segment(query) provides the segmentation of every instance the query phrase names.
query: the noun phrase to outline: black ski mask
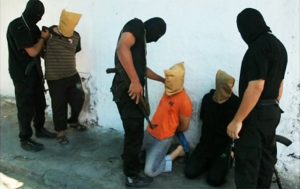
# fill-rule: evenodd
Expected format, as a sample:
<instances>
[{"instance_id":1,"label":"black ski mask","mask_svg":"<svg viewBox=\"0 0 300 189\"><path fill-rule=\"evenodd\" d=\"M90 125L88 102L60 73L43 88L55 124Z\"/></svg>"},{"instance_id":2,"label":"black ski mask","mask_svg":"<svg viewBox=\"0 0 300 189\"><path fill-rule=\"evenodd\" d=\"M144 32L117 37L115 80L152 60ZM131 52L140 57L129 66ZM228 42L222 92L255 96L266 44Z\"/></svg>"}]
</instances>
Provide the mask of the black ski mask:
<instances>
[{"instance_id":1,"label":"black ski mask","mask_svg":"<svg viewBox=\"0 0 300 189\"><path fill-rule=\"evenodd\" d=\"M270 28L267 26L261 13L255 9L251 8L247 8L238 14L237 19L237 26L240 33L243 39L248 45L256 39L262 34L267 32L271 32Z\"/></svg>"},{"instance_id":2,"label":"black ski mask","mask_svg":"<svg viewBox=\"0 0 300 189\"><path fill-rule=\"evenodd\" d=\"M158 17L154 17L144 22L144 26L146 31L146 41L147 43L152 42L156 42L161 36L165 34L166 30L166 24L163 19Z\"/></svg>"},{"instance_id":3,"label":"black ski mask","mask_svg":"<svg viewBox=\"0 0 300 189\"><path fill-rule=\"evenodd\" d=\"M42 2L38 0L29 0L24 11L22 15L25 21L29 28L30 29L36 25L38 21L40 21L43 15L45 10Z\"/></svg>"}]
</instances>

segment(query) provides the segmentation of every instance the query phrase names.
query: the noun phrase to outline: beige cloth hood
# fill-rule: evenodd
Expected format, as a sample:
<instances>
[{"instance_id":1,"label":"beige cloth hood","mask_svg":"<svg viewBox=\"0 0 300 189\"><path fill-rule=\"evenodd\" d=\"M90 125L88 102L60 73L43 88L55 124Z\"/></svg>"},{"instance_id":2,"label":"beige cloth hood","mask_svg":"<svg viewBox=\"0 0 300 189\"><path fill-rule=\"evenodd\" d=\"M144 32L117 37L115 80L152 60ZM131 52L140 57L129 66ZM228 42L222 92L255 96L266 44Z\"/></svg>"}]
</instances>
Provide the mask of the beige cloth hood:
<instances>
[{"instance_id":1,"label":"beige cloth hood","mask_svg":"<svg viewBox=\"0 0 300 189\"><path fill-rule=\"evenodd\" d=\"M184 66L184 62L179 62L181 63L176 64L167 70L164 71L165 75L165 93L167 96L171 96L180 92L183 90L184 80L185 70Z\"/></svg>"},{"instance_id":2,"label":"beige cloth hood","mask_svg":"<svg viewBox=\"0 0 300 189\"><path fill-rule=\"evenodd\" d=\"M225 72L219 69L216 75L216 90L213 96L213 100L218 103L221 104L225 102L231 97L232 93L232 89L234 85L235 79L231 76Z\"/></svg>"},{"instance_id":3,"label":"beige cloth hood","mask_svg":"<svg viewBox=\"0 0 300 189\"><path fill-rule=\"evenodd\" d=\"M60 16L60 20L58 28L58 31L65 37L72 37L76 26L78 23L81 17L81 14L76 13L67 11L64 9L63 9Z\"/></svg>"}]
</instances>

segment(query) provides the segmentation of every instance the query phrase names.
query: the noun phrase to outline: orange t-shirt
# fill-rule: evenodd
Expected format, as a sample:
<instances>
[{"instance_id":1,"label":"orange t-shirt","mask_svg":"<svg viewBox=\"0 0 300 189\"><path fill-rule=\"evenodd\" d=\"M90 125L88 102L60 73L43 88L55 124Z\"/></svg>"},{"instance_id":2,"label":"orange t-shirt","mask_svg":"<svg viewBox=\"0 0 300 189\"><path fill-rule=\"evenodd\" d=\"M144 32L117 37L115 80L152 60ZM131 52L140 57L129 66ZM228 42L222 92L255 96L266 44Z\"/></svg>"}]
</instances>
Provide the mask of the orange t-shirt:
<instances>
[{"instance_id":1,"label":"orange t-shirt","mask_svg":"<svg viewBox=\"0 0 300 189\"><path fill-rule=\"evenodd\" d=\"M153 129L151 129L148 124L147 129L147 131L155 138L159 140L161 140L172 137L174 136L178 126L179 126L179 116L181 115L187 117L191 117L192 113L192 105L191 101L189 97L186 93L185 90L184 90L179 93L171 96L168 96L164 94L160 101L160 102L154 115L151 121L153 125L158 125Z\"/></svg>"}]
</instances>

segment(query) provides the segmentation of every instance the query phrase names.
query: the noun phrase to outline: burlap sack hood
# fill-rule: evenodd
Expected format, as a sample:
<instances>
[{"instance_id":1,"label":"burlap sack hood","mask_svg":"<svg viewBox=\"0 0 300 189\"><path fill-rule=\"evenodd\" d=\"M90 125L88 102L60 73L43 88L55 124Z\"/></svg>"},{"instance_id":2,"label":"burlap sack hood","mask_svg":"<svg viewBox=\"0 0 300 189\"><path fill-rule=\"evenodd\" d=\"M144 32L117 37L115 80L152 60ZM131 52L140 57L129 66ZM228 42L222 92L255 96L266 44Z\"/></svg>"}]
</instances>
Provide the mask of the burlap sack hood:
<instances>
[{"instance_id":1,"label":"burlap sack hood","mask_svg":"<svg viewBox=\"0 0 300 189\"><path fill-rule=\"evenodd\" d=\"M176 64L167 70L164 71L165 75L165 93L167 96L171 96L178 93L182 91L184 87L184 77L185 73L184 62L179 62L181 63Z\"/></svg>"},{"instance_id":2,"label":"burlap sack hood","mask_svg":"<svg viewBox=\"0 0 300 189\"><path fill-rule=\"evenodd\" d=\"M58 31L65 37L72 37L76 26L78 23L81 17L81 14L76 13L67 11L64 8L61 13L60 20L58 28Z\"/></svg>"},{"instance_id":3,"label":"burlap sack hood","mask_svg":"<svg viewBox=\"0 0 300 189\"><path fill-rule=\"evenodd\" d=\"M225 72L219 69L216 75L216 90L213 96L213 100L218 103L220 104L225 102L231 97L232 93L232 89L234 85L235 79L231 76Z\"/></svg>"}]
</instances>

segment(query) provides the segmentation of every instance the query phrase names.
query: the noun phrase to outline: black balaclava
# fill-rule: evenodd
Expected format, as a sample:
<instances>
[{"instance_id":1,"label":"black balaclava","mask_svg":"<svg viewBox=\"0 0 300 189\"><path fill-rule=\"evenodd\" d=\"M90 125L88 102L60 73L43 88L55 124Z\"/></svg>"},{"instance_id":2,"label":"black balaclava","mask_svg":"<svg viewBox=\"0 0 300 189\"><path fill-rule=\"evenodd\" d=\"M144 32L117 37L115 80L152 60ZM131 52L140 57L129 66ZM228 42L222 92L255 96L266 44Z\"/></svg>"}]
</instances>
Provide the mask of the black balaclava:
<instances>
[{"instance_id":1,"label":"black balaclava","mask_svg":"<svg viewBox=\"0 0 300 189\"><path fill-rule=\"evenodd\" d=\"M25 20L27 26L28 24L29 29L30 29L36 25L38 21L40 21L45 11L44 6L42 2L38 0L29 0L23 13L22 14L22 15Z\"/></svg>"},{"instance_id":2,"label":"black balaclava","mask_svg":"<svg viewBox=\"0 0 300 189\"><path fill-rule=\"evenodd\" d=\"M262 15L258 10L251 8L247 8L238 14L237 19L237 26L240 33L243 39L248 45L256 39L262 34L267 32L271 32L270 28L267 26Z\"/></svg>"},{"instance_id":3,"label":"black balaclava","mask_svg":"<svg viewBox=\"0 0 300 189\"><path fill-rule=\"evenodd\" d=\"M144 24L146 32L146 41L147 43L152 42L156 42L166 31L166 24L163 19L158 17L154 17L144 22Z\"/></svg>"}]
</instances>

